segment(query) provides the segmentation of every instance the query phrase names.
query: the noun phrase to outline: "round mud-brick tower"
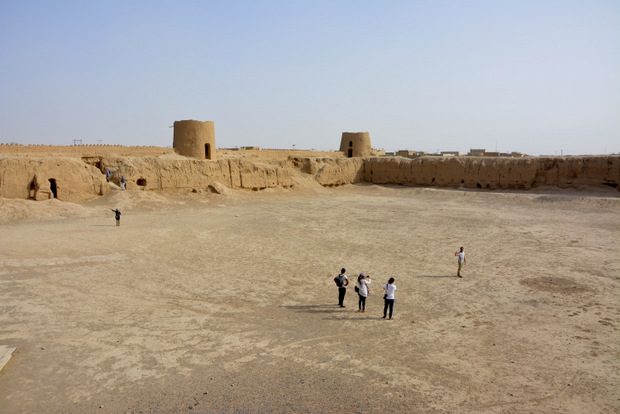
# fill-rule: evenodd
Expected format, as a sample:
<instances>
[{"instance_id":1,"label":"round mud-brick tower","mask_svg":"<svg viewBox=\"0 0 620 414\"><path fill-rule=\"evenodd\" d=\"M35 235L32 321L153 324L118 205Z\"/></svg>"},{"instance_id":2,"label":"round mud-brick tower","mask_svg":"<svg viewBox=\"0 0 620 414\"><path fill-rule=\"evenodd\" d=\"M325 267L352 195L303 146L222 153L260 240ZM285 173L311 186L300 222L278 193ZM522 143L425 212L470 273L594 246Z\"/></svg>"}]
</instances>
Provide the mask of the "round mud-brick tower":
<instances>
[{"instance_id":1,"label":"round mud-brick tower","mask_svg":"<svg viewBox=\"0 0 620 414\"><path fill-rule=\"evenodd\" d=\"M178 154L189 157L200 159L207 159L212 160L216 158L214 123L213 121L206 121L185 120L174 122L174 130L173 147Z\"/></svg>"},{"instance_id":2,"label":"round mud-brick tower","mask_svg":"<svg viewBox=\"0 0 620 414\"><path fill-rule=\"evenodd\" d=\"M370 137L368 132L343 132L340 147L340 151L344 152L346 157L363 157L370 156L372 152Z\"/></svg>"}]
</instances>

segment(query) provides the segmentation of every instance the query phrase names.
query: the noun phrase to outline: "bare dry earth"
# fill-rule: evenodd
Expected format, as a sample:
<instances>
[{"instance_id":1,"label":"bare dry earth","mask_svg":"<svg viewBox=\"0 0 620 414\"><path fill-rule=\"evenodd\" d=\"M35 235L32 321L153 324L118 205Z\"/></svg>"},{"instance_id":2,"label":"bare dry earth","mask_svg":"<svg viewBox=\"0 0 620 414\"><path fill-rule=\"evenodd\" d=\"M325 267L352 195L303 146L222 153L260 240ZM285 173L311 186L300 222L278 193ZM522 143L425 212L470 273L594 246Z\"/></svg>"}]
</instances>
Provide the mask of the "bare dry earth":
<instances>
[{"instance_id":1,"label":"bare dry earth","mask_svg":"<svg viewBox=\"0 0 620 414\"><path fill-rule=\"evenodd\" d=\"M573 191L483 192L355 185L334 189L285 190L174 197L141 192L114 192L85 206L51 201L0 200L0 344L21 344L19 352L0 373L0 413L150 413L367 412L612 413L620 411L620 300L620 199L615 191L598 193ZM365 314L357 313L357 295L349 289L345 309L339 310L333 278L344 265L351 276L364 270L375 277ZM381 284L393 276L398 286L394 321L383 321ZM463 279L456 279L455 249L464 245L468 261ZM121 227L116 228L111 207L122 209Z\"/></svg>"}]
</instances>

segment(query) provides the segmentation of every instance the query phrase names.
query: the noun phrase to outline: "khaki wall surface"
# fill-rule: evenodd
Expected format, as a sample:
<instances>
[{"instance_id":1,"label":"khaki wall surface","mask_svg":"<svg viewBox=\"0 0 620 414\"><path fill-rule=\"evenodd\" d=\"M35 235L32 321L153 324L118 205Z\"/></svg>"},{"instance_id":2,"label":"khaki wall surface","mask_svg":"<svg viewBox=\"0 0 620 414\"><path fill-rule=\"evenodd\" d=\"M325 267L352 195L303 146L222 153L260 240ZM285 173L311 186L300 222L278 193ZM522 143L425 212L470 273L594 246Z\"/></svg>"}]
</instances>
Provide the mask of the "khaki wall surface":
<instances>
[{"instance_id":1,"label":"khaki wall surface","mask_svg":"<svg viewBox=\"0 0 620 414\"><path fill-rule=\"evenodd\" d=\"M208 191L217 183L232 189L242 189L257 190L278 187L289 188L292 184L290 173L287 169L284 161L269 163L254 162L243 159L197 160L190 159L172 160L144 157L137 158L119 157L103 157L101 164L103 170L109 168L111 172L111 181L118 184L123 176L127 179L127 190L151 190L167 192Z\"/></svg>"},{"instance_id":2,"label":"khaki wall surface","mask_svg":"<svg viewBox=\"0 0 620 414\"><path fill-rule=\"evenodd\" d=\"M369 157L372 153L372 149L369 132L343 132L341 140L340 150L348 157L348 151L351 150L351 157Z\"/></svg>"},{"instance_id":3,"label":"khaki wall surface","mask_svg":"<svg viewBox=\"0 0 620 414\"><path fill-rule=\"evenodd\" d=\"M173 148L181 155L198 159L205 159L216 160L215 132L213 121L182 120L184 121L174 121L174 127ZM209 146L209 153L206 157L205 146Z\"/></svg>"},{"instance_id":4,"label":"khaki wall surface","mask_svg":"<svg viewBox=\"0 0 620 414\"><path fill-rule=\"evenodd\" d=\"M206 160L171 160L152 157L103 157L101 163L101 170L110 169L112 182L119 185L121 177L126 177L128 190L151 190L167 192L211 191L216 183L232 189L260 190L268 188L291 188L302 175L311 175L321 186L336 186L360 182L364 180L364 159L327 158L303 158L291 157L282 160L270 159L255 160L240 158L221 159L212 161Z\"/></svg>"},{"instance_id":5,"label":"khaki wall surface","mask_svg":"<svg viewBox=\"0 0 620 414\"><path fill-rule=\"evenodd\" d=\"M253 190L313 184L328 187L364 182L395 185L493 189L528 189L539 186L552 186L561 188L602 187L620 188L620 155L609 156L568 157L483 158L479 157L423 157L412 159L397 157L346 158L340 157L291 157L279 159L229 158L214 160L197 160L180 157L125 157L113 156L72 158L68 157L35 158L31 157L0 157L0 198L32 198L31 183L35 182L41 192L39 199L46 197L50 178L56 179L59 200L81 203L106 193L114 184L120 185L121 176L127 179L127 190L159 191L168 193L214 191L220 191L224 188ZM105 169L111 170L111 185L105 182Z\"/></svg>"},{"instance_id":6,"label":"khaki wall surface","mask_svg":"<svg viewBox=\"0 0 620 414\"><path fill-rule=\"evenodd\" d=\"M399 184L421 186L456 187L494 189L529 189L533 187L546 185L562 188L577 188L583 186L600 187L604 186L617 187L620 182L620 155L608 156L560 157L489 158L471 157L451 157L447 158L427 157L412 159L398 157L390 158L366 158L364 181L381 184Z\"/></svg>"},{"instance_id":7,"label":"khaki wall surface","mask_svg":"<svg viewBox=\"0 0 620 414\"><path fill-rule=\"evenodd\" d=\"M135 147L116 145L86 145L64 146L30 145L20 145L0 144L0 156L42 157L56 156L75 157L80 157L87 156L93 157L110 155L125 156L155 156L175 153L173 148L150 146L133 146Z\"/></svg>"},{"instance_id":8,"label":"khaki wall surface","mask_svg":"<svg viewBox=\"0 0 620 414\"><path fill-rule=\"evenodd\" d=\"M239 158L239 157L252 158L275 159L285 159L289 157L302 157L315 158L320 157L343 158L345 153L338 151L314 151L310 150L274 149L245 150L241 149L237 150L225 149L218 149L218 155L222 157Z\"/></svg>"},{"instance_id":9,"label":"khaki wall surface","mask_svg":"<svg viewBox=\"0 0 620 414\"><path fill-rule=\"evenodd\" d=\"M53 179L56 184L57 199L63 201L78 202L84 202L105 194L110 190L104 175L95 167L73 158L0 158L0 197L7 198L19 198L24 199L33 198L38 200L53 198L49 180Z\"/></svg>"},{"instance_id":10,"label":"khaki wall surface","mask_svg":"<svg viewBox=\"0 0 620 414\"><path fill-rule=\"evenodd\" d=\"M132 157L149 156L172 155L176 154L174 148L151 146L137 146L133 147L116 145L88 145L66 146L28 145L20 145L0 144L0 156L41 157L56 156L79 157L125 156ZM329 157L340 158L344 157L344 153L337 151L321 151L286 149L234 149L217 149L217 158L252 158L275 159L285 159L290 156L297 157Z\"/></svg>"}]
</instances>

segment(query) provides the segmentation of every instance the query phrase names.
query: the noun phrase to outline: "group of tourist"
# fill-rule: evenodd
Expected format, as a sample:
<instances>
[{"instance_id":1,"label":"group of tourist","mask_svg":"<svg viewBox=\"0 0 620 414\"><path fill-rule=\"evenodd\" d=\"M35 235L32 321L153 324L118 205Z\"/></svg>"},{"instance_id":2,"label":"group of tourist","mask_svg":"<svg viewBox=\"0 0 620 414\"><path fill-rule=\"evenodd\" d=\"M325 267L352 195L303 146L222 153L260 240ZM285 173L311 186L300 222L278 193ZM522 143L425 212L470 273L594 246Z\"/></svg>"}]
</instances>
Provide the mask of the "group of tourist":
<instances>
[{"instance_id":1,"label":"group of tourist","mask_svg":"<svg viewBox=\"0 0 620 414\"><path fill-rule=\"evenodd\" d=\"M358 312L366 312L366 299L370 293L371 276L361 272L357 279L355 290L358 295ZM384 305L383 318L388 318L388 308L389 310L389 320L393 320L394 296L397 287L394 284L394 278L390 278L383 288L385 292L384 297ZM339 307L344 308L344 300L346 293L346 288L349 284L348 278L346 275L346 269L342 268L340 273L334 280L339 290Z\"/></svg>"},{"instance_id":2,"label":"group of tourist","mask_svg":"<svg viewBox=\"0 0 620 414\"><path fill-rule=\"evenodd\" d=\"M126 188L126 180L124 176L121 177L120 184L121 190L125 190ZM109 169L106 169L105 175L106 177L106 182L110 182L111 173Z\"/></svg>"},{"instance_id":3,"label":"group of tourist","mask_svg":"<svg viewBox=\"0 0 620 414\"><path fill-rule=\"evenodd\" d=\"M371 276L364 273L360 273L356 282L355 290L358 295L358 312L366 313L366 299L370 293ZM384 301L383 318L393 319L393 312L395 299L394 295L397 288L394 284L395 279L391 277L383 287L384 293ZM346 275L346 269L342 268L340 274L335 277L334 281L338 287L339 292L338 303L339 307L344 308L344 299L349 281ZM458 258L458 266L457 277L461 278L462 267L466 262L464 248L462 246L455 254Z\"/></svg>"}]
</instances>

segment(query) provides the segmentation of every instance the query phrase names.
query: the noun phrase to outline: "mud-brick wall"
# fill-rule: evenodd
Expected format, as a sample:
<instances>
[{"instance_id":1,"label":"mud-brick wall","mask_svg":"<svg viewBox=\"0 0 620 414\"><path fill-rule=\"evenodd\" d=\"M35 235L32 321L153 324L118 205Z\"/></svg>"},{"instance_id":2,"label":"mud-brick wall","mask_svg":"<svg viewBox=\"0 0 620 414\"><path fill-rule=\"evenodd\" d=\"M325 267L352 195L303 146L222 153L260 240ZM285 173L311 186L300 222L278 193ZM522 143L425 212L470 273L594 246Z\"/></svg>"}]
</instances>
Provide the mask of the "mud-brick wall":
<instances>
[{"instance_id":1,"label":"mud-brick wall","mask_svg":"<svg viewBox=\"0 0 620 414\"><path fill-rule=\"evenodd\" d=\"M26 199L31 198L39 200L54 198L62 201L77 202L85 202L107 193L109 189L105 181L105 176L95 167L85 163L78 159L72 158L56 157L58 158L0 158L0 198L17 198Z\"/></svg>"},{"instance_id":2,"label":"mud-brick wall","mask_svg":"<svg viewBox=\"0 0 620 414\"><path fill-rule=\"evenodd\" d=\"M290 157L288 161L291 167L298 169L303 173L311 175L320 185L328 187L337 186L356 183L364 181L364 160L360 158L302 158Z\"/></svg>"},{"instance_id":3,"label":"mud-brick wall","mask_svg":"<svg viewBox=\"0 0 620 414\"><path fill-rule=\"evenodd\" d=\"M230 182L224 184L233 189L243 189L256 190L279 187L287 188L293 185L293 181L290 170L287 166L285 162L275 160L271 162L266 161L264 162L250 161L242 159L230 159L228 162L230 170Z\"/></svg>"},{"instance_id":4,"label":"mud-brick wall","mask_svg":"<svg viewBox=\"0 0 620 414\"><path fill-rule=\"evenodd\" d=\"M364 166L364 179L369 182L380 184L397 184L421 186L455 187L497 189L528 189L540 185L555 186L561 188L575 188L583 186L603 187L608 186L617 188L620 183L620 156L593 156L589 157L537 157L515 158L463 157L440 158L436 157L425 157L410 159L400 157L388 158L366 158Z\"/></svg>"},{"instance_id":5,"label":"mud-brick wall","mask_svg":"<svg viewBox=\"0 0 620 414\"><path fill-rule=\"evenodd\" d=\"M165 159L157 157L103 157L96 167L75 158L62 157L46 158L18 157L0 158L0 198L45 199L55 196L61 201L84 202L110 191L103 172L108 169L112 172L111 182L119 184L122 176L127 179L127 190L152 190L170 193L207 190L215 183L234 189L258 190L277 187L289 188L298 179L312 178L320 185L327 187L363 182L420 186L457 187L491 189L527 189L538 186L552 186L561 188L598 187L620 187L620 156L592 156L588 157L530 157L526 158L452 157L448 158L426 157L411 159L399 157L337 158L304 158L290 157L285 160L273 160L223 159L219 160ZM50 180L54 181L54 191Z\"/></svg>"},{"instance_id":6,"label":"mud-brick wall","mask_svg":"<svg viewBox=\"0 0 620 414\"><path fill-rule=\"evenodd\" d=\"M153 190L167 192L183 192L197 190L206 190L211 185L216 182L232 189L243 189L258 190L267 188L282 187L286 188L291 186L293 182L287 165L285 161L262 162L250 161L243 159L222 159L214 161L185 159L181 160L165 160L157 158L142 157L138 158L116 157L102 158L102 169L109 168L112 173L112 181L116 183L120 182L121 177L126 177L128 190Z\"/></svg>"}]
</instances>

